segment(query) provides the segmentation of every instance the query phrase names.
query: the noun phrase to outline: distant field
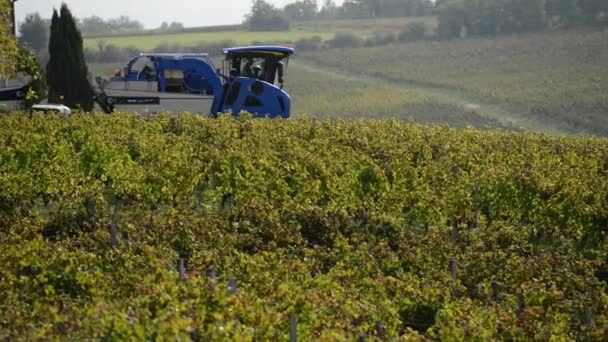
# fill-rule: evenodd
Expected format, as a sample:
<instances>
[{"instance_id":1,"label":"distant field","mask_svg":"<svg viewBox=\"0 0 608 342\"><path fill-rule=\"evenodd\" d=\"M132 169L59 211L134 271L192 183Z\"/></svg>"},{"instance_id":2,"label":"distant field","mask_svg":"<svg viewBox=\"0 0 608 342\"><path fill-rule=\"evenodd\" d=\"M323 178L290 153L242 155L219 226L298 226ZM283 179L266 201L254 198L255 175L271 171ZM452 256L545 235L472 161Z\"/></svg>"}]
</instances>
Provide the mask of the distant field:
<instances>
[{"instance_id":1,"label":"distant field","mask_svg":"<svg viewBox=\"0 0 608 342\"><path fill-rule=\"evenodd\" d=\"M309 32L301 31L279 32L262 32L234 31L232 32L212 32L156 35L112 37L105 37L85 39L84 44L85 48L96 49L99 43L112 44L121 47L133 46L142 50L151 50L162 44L192 46L203 43L211 43L229 40L233 41L239 45L248 45L255 41L265 42L284 43L292 42L304 38L308 38L316 35L326 40L334 36L332 32Z\"/></svg>"},{"instance_id":2,"label":"distant field","mask_svg":"<svg viewBox=\"0 0 608 342\"><path fill-rule=\"evenodd\" d=\"M525 117L530 117L560 126L564 131L608 134L608 32L551 32L490 39L472 39L443 42L424 42L411 44L353 49L333 50L305 54L298 57L309 62L341 69L354 73L371 75L392 81L465 91L501 103L511 104L514 111Z\"/></svg>"},{"instance_id":3,"label":"distant field","mask_svg":"<svg viewBox=\"0 0 608 342\"><path fill-rule=\"evenodd\" d=\"M317 71L298 65L296 60L289 68L286 89L292 97L293 105L292 111L295 118L304 116L316 118L373 119L385 119L392 118L402 120L413 120L420 123L447 124L453 127L462 127L468 125L479 127L501 127L499 123L494 120L483 117L462 107L450 104L442 103L417 92L394 88L389 85L381 85Z\"/></svg>"},{"instance_id":4,"label":"distant field","mask_svg":"<svg viewBox=\"0 0 608 342\"><path fill-rule=\"evenodd\" d=\"M403 112L405 106L422 103L425 99L412 92L402 92L389 88L371 86L360 82L333 77L322 73L312 72L293 63L289 66L288 75L289 80L285 88L292 98L293 102L293 112L299 115L305 115L319 118L326 117L359 118L363 117L376 118L389 116L407 118L407 113Z\"/></svg>"}]
</instances>

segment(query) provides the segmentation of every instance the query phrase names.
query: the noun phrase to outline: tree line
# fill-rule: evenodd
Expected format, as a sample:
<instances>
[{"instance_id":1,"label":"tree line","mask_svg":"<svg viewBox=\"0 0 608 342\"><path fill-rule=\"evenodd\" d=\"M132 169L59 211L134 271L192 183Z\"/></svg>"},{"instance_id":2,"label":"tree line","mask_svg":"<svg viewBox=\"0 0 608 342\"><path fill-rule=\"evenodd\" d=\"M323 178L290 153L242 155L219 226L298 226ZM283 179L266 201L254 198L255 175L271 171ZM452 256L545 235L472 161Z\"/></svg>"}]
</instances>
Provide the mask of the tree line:
<instances>
[{"instance_id":1,"label":"tree line","mask_svg":"<svg viewBox=\"0 0 608 342\"><path fill-rule=\"evenodd\" d=\"M104 19L97 16L92 16L81 19L73 17L74 23L81 33L86 36L94 35L136 33L140 33L145 31L143 24L126 16L121 16L117 18ZM32 13L27 15L19 27L19 41L27 45L33 50L37 52L39 57L44 61L48 57L46 53L50 32L51 20L44 18L38 13ZM184 29L184 25L179 22L164 22L155 30L159 32L170 32L179 31Z\"/></svg>"},{"instance_id":2,"label":"tree line","mask_svg":"<svg viewBox=\"0 0 608 342\"><path fill-rule=\"evenodd\" d=\"M452 38L464 36L489 36L536 31L547 29L566 28L586 26L608 26L608 0L434 0L347 0L339 7L334 0L323 0L321 7L317 0L297 0L280 8L273 5L264 0L253 0L251 11L246 17L245 23L251 31L288 30L291 22L322 19L356 19L398 17L412 17L434 15L438 16L440 25L436 36L443 38Z\"/></svg>"},{"instance_id":3,"label":"tree line","mask_svg":"<svg viewBox=\"0 0 608 342\"><path fill-rule=\"evenodd\" d=\"M438 35L443 38L451 38L465 36L490 36L537 31L546 29L567 28L589 26L608 26L608 1L604 0L437 0L436 6L439 17L439 24Z\"/></svg>"},{"instance_id":4,"label":"tree line","mask_svg":"<svg viewBox=\"0 0 608 342\"><path fill-rule=\"evenodd\" d=\"M336 6L334 0L325 0L323 5L319 13L319 17L329 19L337 18L340 19L358 19L373 18L396 17L411 17L426 16L432 14L434 3L430 0L346 0L342 6Z\"/></svg>"},{"instance_id":5,"label":"tree line","mask_svg":"<svg viewBox=\"0 0 608 342\"><path fill-rule=\"evenodd\" d=\"M253 0L251 11L245 18L245 24L251 31L284 30L288 30L291 22L324 19L358 19L392 17L414 17L431 15L435 6L431 0L347 0L341 5L336 5L335 0L324 0L321 6L317 0L297 0L288 4L281 8L275 6L264 0Z\"/></svg>"}]
</instances>

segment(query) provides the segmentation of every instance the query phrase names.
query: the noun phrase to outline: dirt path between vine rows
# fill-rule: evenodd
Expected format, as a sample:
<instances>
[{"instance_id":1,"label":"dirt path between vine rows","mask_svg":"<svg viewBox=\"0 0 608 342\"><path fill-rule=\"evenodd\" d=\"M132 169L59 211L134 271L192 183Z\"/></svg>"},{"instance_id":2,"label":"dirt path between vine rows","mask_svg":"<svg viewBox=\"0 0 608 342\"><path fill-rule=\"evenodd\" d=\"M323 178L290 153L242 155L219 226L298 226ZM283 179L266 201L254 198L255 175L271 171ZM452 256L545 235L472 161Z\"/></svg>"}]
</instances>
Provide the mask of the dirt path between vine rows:
<instances>
[{"instance_id":1,"label":"dirt path between vine rows","mask_svg":"<svg viewBox=\"0 0 608 342\"><path fill-rule=\"evenodd\" d=\"M493 119L506 128L523 129L529 131L535 131L551 133L566 133L562 128L529 116L527 108L519 107L509 103L503 103L498 100L486 97L473 93L416 81L398 80L393 80L378 76L361 73L357 74L351 71L307 61L298 60L290 62L290 66L308 72L312 72L335 78L378 86L391 87L400 90L413 92L423 96L436 103L456 106L484 118Z\"/></svg>"}]
</instances>

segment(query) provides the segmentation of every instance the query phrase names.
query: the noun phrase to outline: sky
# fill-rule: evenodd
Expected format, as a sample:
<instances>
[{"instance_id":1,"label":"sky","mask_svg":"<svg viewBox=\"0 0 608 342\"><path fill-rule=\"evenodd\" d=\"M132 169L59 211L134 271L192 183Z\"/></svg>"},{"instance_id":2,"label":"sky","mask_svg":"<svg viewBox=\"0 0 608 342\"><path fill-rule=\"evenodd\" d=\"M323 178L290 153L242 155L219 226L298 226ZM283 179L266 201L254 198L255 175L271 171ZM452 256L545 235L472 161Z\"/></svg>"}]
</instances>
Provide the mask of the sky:
<instances>
[{"instance_id":1,"label":"sky","mask_svg":"<svg viewBox=\"0 0 608 342\"><path fill-rule=\"evenodd\" d=\"M22 22L27 14L38 12L44 18L51 18L53 8L60 8L62 1L66 3L74 15L81 18L96 15L105 19L123 16L128 16L143 23L146 28L156 28L164 21L169 22L176 21L181 22L187 27L210 26L240 23L251 8L252 0L136 0L17 0L15 9L18 22ZM296 0L265 0L279 7ZM336 0L336 4L341 4L343 0Z\"/></svg>"}]
</instances>

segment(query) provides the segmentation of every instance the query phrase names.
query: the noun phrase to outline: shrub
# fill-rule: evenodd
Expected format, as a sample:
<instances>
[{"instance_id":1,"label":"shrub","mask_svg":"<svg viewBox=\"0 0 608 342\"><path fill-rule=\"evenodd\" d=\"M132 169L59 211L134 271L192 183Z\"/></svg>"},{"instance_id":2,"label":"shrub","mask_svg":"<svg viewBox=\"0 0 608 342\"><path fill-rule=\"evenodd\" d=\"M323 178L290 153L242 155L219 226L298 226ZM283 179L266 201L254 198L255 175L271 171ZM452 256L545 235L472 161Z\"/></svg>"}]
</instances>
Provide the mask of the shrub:
<instances>
[{"instance_id":1,"label":"shrub","mask_svg":"<svg viewBox=\"0 0 608 342\"><path fill-rule=\"evenodd\" d=\"M393 43L397 40L395 34L391 33L379 32L375 32L373 37L367 40L366 41L366 46L370 46L385 45Z\"/></svg>"},{"instance_id":2,"label":"shrub","mask_svg":"<svg viewBox=\"0 0 608 342\"><path fill-rule=\"evenodd\" d=\"M426 27L424 23L416 22L418 23L412 23L406 26L406 28L399 33L398 40L402 42L417 41L424 39L426 35Z\"/></svg>"},{"instance_id":3,"label":"shrub","mask_svg":"<svg viewBox=\"0 0 608 342\"><path fill-rule=\"evenodd\" d=\"M221 40L223 41L211 42L201 42L187 49L191 51L198 52L203 52L208 53L213 56L217 56L221 54L222 49L225 48L237 45L235 41L231 40Z\"/></svg>"},{"instance_id":4,"label":"shrub","mask_svg":"<svg viewBox=\"0 0 608 342\"><path fill-rule=\"evenodd\" d=\"M315 51L320 50L323 44L322 39L320 36L312 36L314 37L307 38L303 38L299 40L298 39L295 43L296 48L301 51Z\"/></svg>"},{"instance_id":5,"label":"shrub","mask_svg":"<svg viewBox=\"0 0 608 342\"><path fill-rule=\"evenodd\" d=\"M90 63L102 63L121 62L125 62L134 56L141 52L136 48L132 46L126 47L121 47L111 44L106 45L102 42L99 42L97 50L90 49L86 48L84 52L86 61Z\"/></svg>"},{"instance_id":6,"label":"shrub","mask_svg":"<svg viewBox=\"0 0 608 342\"><path fill-rule=\"evenodd\" d=\"M132 46L124 47L120 47L113 44L106 45L102 43L100 43L97 50L89 49L85 49L85 57L88 63L101 63L126 62L141 52L143 52ZM187 52L206 52L213 56L220 56L222 48L228 47L237 45L233 40L225 40L211 43L203 42L190 46L184 46L177 44L171 44L164 42L155 47L151 52L158 53Z\"/></svg>"},{"instance_id":7,"label":"shrub","mask_svg":"<svg viewBox=\"0 0 608 342\"><path fill-rule=\"evenodd\" d=\"M357 36L353 34L349 33L337 33L333 39L327 42L327 46L333 48L344 48L359 47L363 45L363 40Z\"/></svg>"}]
</instances>

